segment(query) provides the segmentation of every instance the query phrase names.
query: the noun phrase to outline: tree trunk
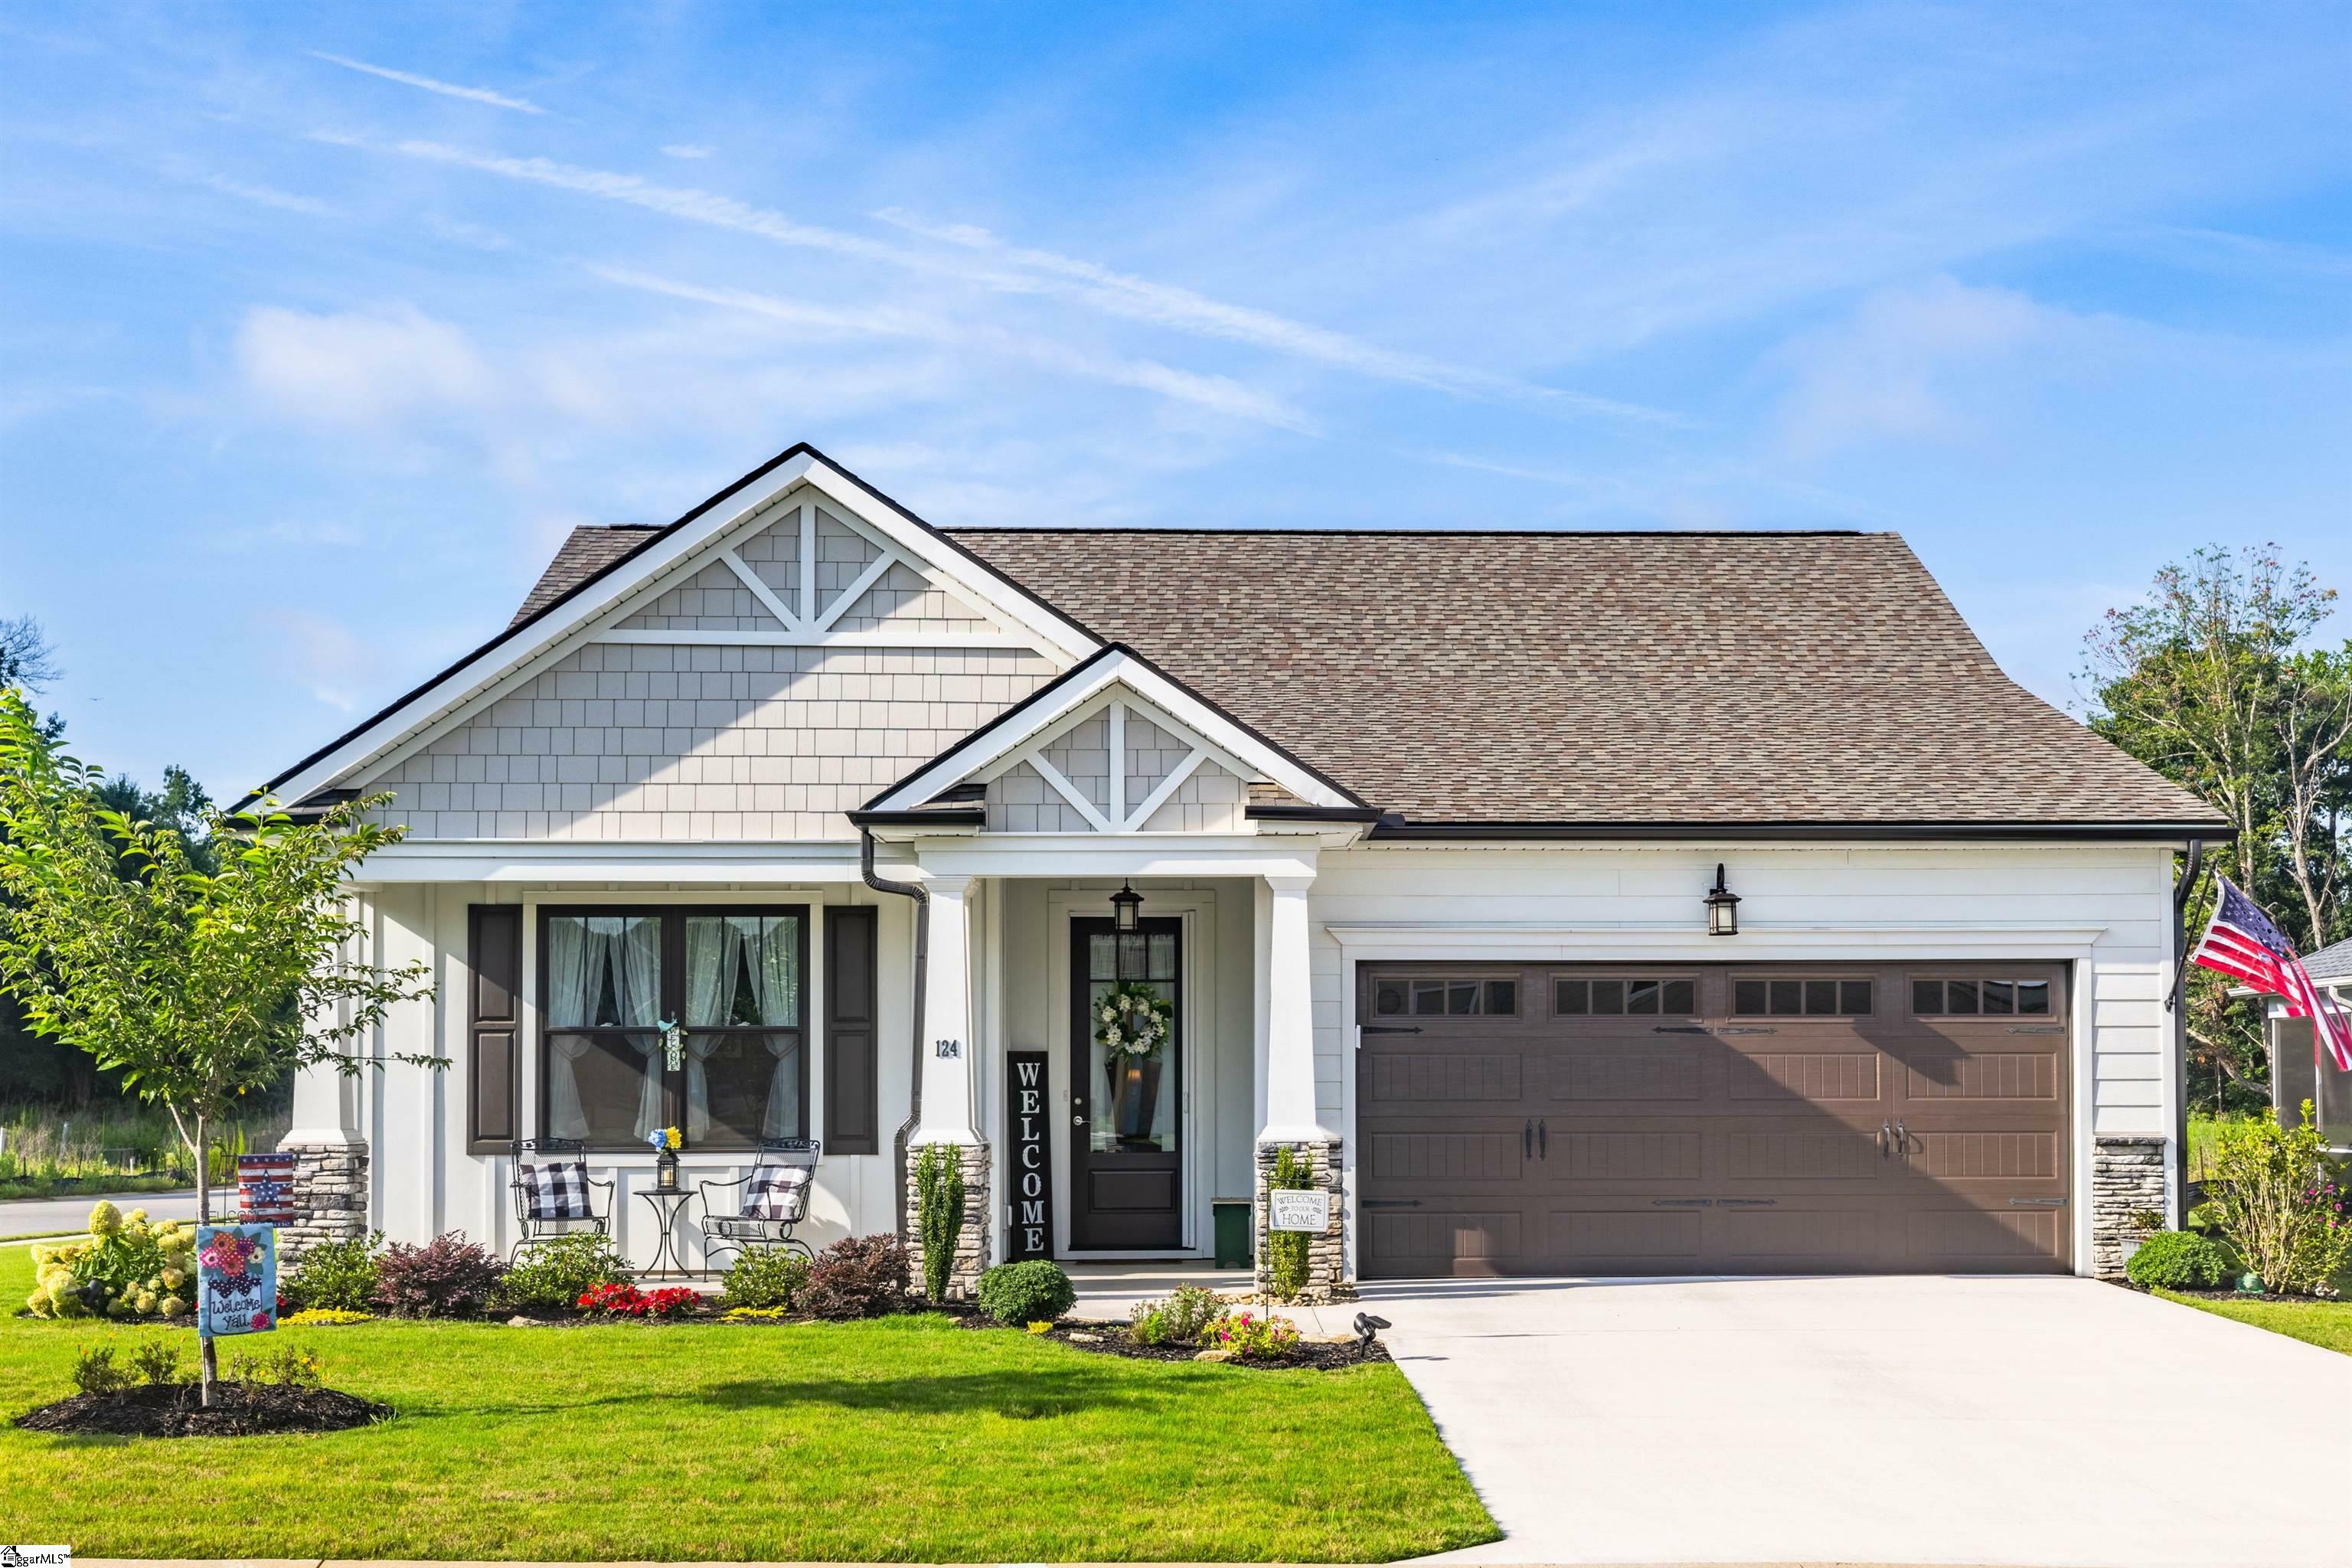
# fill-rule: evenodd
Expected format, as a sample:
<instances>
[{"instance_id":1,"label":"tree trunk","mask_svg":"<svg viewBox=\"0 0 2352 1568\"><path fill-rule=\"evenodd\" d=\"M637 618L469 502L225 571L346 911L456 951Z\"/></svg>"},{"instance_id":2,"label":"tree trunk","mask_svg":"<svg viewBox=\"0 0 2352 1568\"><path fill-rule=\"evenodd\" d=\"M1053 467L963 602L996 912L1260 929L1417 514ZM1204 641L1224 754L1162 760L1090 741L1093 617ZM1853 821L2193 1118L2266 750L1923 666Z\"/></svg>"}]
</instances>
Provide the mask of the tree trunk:
<instances>
[{"instance_id":1,"label":"tree trunk","mask_svg":"<svg viewBox=\"0 0 2352 1568\"><path fill-rule=\"evenodd\" d=\"M199 1224L211 1224L209 1165L206 1144L206 1121L201 1112L194 1117L194 1149L199 1204ZM212 1406L214 1386L218 1375L216 1350L213 1338L205 1330L202 1314L201 1284L199 1289L200 1404L204 1408Z\"/></svg>"}]
</instances>

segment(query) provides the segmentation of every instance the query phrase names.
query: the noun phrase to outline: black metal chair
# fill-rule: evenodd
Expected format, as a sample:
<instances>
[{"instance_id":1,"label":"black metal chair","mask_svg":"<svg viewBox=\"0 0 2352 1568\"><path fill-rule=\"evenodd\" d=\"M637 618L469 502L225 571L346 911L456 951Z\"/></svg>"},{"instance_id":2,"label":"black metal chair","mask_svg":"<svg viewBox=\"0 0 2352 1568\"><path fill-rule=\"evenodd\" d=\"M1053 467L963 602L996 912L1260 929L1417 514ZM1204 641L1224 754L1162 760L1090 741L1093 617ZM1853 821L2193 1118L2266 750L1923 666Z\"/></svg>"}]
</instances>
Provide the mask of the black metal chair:
<instances>
[{"instance_id":1,"label":"black metal chair","mask_svg":"<svg viewBox=\"0 0 2352 1568\"><path fill-rule=\"evenodd\" d=\"M793 1236L796 1226L805 1219L821 1144L807 1138L764 1139L756 1145L752 1172L732 1181L704 1181L698 1184L706 1266L714 1266L719 1253L740 1253L755 1247L794 1250L805 1258L814 1257L810 1246ZM765 1172L800 1173L796 1182L791 1177L763 1192L753 1192L750 1184Z\"/></svg>"},{"instance_id":2,"label":"black metal chair","mask_svg":"<svg viewBox=\"0 0 2352 1568\"><path fill-rule=\"evenodd\" d=\"M509 1262L527 1247L584 1229L600 1236L609 1236L611 1206L615 1182L584 1177L582 1202L587 1212L583 1215L555 1216L533 1213L535 1192L523 1179L521 1167L525 1164L582 1163L584 1172L585 1144L582 1140L545 1138L516 1142L517 1168L511 1186L520 1237L509 1255ZM603 1189L603 1211L598 1213L597 1190Z\"/></svg>"}]
</instances>

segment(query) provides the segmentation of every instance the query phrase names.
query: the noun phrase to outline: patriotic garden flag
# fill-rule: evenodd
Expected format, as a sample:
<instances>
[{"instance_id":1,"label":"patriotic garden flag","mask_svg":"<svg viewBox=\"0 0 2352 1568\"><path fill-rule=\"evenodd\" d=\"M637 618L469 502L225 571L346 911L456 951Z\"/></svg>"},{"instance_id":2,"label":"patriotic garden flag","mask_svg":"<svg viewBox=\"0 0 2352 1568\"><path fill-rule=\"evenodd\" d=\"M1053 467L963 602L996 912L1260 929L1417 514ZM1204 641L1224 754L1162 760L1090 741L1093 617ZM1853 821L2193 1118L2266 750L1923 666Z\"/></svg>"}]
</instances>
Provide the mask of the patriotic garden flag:
<instances>
[{"instance_id":1,"label":"patriotic garden flag","mask_svg":"<svg viewBox=\"0 0 2352 1568\"><path fill-rule=\"evenodd\" d=\"M2340 1070L2352 1071L2352 1022L2342 1007L2315 985L2291 943L2257 906L2226 878L2220 879L2221 896L2203 938L2190 954L2190 962L2247 981L2264 992L2284 997L2289 1016L2313 1019L2315 1040Z\"/></svg>"}]
</instances>

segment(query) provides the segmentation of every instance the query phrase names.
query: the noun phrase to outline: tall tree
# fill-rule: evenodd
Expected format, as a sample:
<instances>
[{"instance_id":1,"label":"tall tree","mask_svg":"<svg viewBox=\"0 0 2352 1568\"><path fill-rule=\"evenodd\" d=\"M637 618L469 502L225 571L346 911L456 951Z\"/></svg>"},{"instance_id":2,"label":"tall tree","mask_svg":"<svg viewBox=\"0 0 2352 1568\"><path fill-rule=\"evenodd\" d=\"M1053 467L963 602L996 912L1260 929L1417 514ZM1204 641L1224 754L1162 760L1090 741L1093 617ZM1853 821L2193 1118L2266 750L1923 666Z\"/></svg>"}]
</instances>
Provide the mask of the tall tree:
<instances>
[{"instance_id":1,"label":"tall tree","mask_svg":"<svg viewBox=\"0 0 2352 1568\"><path fill-rule=\"evenodd\" d=\"M2336 594L2303 564L2286 565L2274 545L2230 550L2217 544L2158 571L2144 602L2110 611L2088 637L2085 676L2095 692L2091 728L2217 806L2238 830L2222 868L2267 908L2305 952L2347 934L2347 805L2352 801L2352 642L2332 652L2312 639L2332 613ZM2200 970L2186 988L2194 1062L2249 1085L2267 1076L2256 1017L2229 1004L2226 986ZM2191 890L2200 906L2211 898L2210 887Z\"/></svg>"},{"instance_id":2,"label":"tall tree","mask_svg":"<svg viewBox=\"0 0 2352 1568\"><path fill-rule=\"evenodd\" d=\"M22 1004L36 1033L87 1050L136 1095L166 1107L196 1160L201 1216L210 1218L209 1137L246 1096L266 1090L304 1067L323 1066L355 1075L361 1065L339 1047L376 1027L397 1003L432 994L422 962L388 972L367 960L365 926L349 910L349 877L367 855L401 837L363 816L388 796L342 803L314 822L298 822L265 801L250 813L206 816L219 868L198 869L178 832L100 804L101 773L65 754L16 691L0 691L0 984ZM444 1068L440 1058L401 1054L397 1061ZM205 1397L214 1374L209 1338L205 1344Z\"/></svg>"}]
</instances>

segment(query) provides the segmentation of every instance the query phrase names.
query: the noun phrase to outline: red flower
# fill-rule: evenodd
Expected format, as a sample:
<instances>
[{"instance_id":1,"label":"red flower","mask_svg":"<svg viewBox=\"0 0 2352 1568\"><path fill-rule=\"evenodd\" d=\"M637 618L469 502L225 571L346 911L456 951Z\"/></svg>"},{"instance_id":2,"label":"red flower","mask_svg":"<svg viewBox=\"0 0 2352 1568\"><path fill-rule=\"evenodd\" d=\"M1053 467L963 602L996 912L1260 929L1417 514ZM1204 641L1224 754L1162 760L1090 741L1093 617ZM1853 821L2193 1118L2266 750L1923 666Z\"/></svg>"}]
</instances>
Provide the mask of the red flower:
<instances>
[{"instance_id":1,"label":"red flower","mask_svg":"<svg viewBox=\"0 0 2352 1568\"><path fill-rule=\"evenodd\" d=\"M251 1328L257 1331L266 1331L270 1328L271 1315L267 1311L257 1311L251 1317Z\"/></svg>"}]
</instances>

